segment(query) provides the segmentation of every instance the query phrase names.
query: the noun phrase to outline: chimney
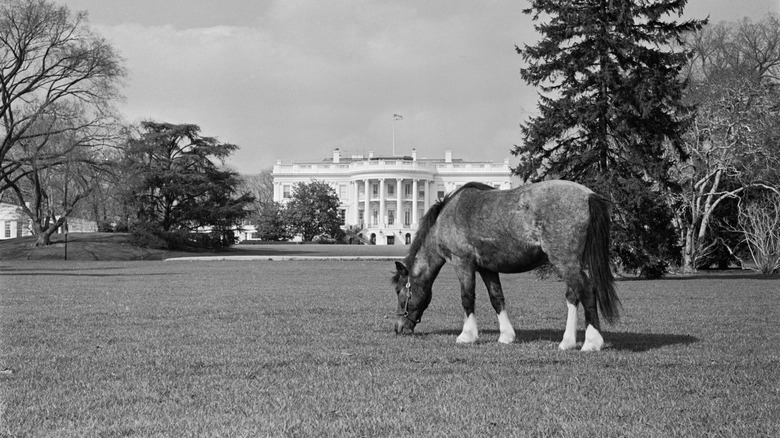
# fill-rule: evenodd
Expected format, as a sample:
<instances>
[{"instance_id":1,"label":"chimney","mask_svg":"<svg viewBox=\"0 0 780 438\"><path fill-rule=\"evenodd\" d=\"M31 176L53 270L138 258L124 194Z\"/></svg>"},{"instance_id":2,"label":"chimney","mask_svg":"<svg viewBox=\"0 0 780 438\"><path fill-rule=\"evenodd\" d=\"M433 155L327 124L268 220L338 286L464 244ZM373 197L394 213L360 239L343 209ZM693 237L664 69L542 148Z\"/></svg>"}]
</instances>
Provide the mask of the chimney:
<instances>
[{"instance_id":1,"label":"chimney","mask_svg":"<svg viewBox=\"0 0 780 438\"><path fill-rule=\"evenodd\" d=\"M413 161L417 161L417 153L415 148L413 148L412 151L412 159Z\"/></svg>"},{"instance_id":2,"label":"chimney","mask_svg":"<svg viewBox=\"0 0 780 438\"><path fill-rule=\"evenodd\" d=\"M452 161L452 151L450 150L445 150L445 162L447 163L451 163Z\"/></svg>"},{"instance_id":3,"label":"chimney","mask_svg":"<svg viewBox=\"0 0 780 438\"><path fill-rule=\"evenodd\" d=\"M335 148L333 151L333 162L334 164L338 164L340 161L340 152L339 148Z\"/></svg>"}]
</instances>

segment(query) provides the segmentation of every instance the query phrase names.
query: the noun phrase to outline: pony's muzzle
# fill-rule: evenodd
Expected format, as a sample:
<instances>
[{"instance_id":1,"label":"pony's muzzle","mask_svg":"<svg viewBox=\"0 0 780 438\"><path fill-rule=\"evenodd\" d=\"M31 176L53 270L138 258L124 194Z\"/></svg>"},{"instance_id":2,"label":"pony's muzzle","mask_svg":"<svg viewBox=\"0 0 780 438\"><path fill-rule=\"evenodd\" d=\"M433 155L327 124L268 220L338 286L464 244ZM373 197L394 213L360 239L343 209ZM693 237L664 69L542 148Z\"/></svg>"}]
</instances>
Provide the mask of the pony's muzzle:
<instances>
[{"instance_id":1,"label":"pony's muzzle","mask_svg":"<svg viewBox=\"0 0 780 438\"><path fill-rule=\"evenodd\" d=\"M412 335L414 332L415 325L412 321L407 318L403 317L399 317L395 324L395 333L403 335Z\"/></svg>"}]
</instances>

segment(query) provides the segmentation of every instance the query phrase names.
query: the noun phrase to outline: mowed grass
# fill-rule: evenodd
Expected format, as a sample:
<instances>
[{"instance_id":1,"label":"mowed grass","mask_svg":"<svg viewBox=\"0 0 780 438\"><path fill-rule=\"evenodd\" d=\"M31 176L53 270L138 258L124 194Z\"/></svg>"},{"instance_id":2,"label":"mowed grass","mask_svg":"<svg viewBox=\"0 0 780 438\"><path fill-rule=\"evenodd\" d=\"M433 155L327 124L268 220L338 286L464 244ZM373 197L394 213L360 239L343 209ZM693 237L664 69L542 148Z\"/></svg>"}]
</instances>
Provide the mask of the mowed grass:
<instances>
[{"instance_id":1,"label":"mowed grass","mask_svg":"<svg viewBox=\"0 0 780 438\"><path fill-rule=\"evenodd\" d=\"M454 344L462 324L458 282L447 265L435 284L433 301L414 337L396 337L392 332L396 301L388 281L392 262L11 262L0 265L0 437L214 436L367 437L398 436L484 437L505 436L620 437L633 436L780 436L780 280L738 276L619 282L619 293L624 305L622 322L605 330L606 350L596 353L556 351L566 321L562 282L536 280L532 274L503 276L508 309L519 338L512 345L497 345L497 322L482 284L478 290L479 343L466 346Z\"/></svg>"}]
</instances>

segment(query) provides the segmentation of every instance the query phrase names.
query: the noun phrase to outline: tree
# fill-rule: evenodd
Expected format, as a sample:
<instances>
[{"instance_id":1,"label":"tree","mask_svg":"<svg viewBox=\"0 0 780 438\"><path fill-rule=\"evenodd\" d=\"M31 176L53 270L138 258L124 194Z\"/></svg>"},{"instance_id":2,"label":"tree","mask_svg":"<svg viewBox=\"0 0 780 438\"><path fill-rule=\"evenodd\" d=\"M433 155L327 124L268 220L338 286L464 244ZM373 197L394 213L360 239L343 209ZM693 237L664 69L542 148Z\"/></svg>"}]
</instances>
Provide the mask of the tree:
<instances>
[{"instance_id":1,"label":"tree","mask_svg":"<svg viewBox=\"0 0 780 438\"><path fill-rule=\"evenodd\" d=\"M670 224L672 215L661 194L671 186L668 171L676 156L686 156L680 139L692 109L680 103L685 84L678 77L689 53L674 50L682 35L701 26L701 21L663 21L662 17L674 13L681 14L686 0L632 1L587 0L563 1L532 0L532 7L524 12L532 15L542 39L534 46L516 47L528 66L521 70L521 76L529 84L540 87L539 114L521 125L524 143L511 151L522 159L514 172L526 180L534 181L554 177L578 181L611 198L614 203L614 248L625 268L642 270L647 275L655 275L676 252L674 231Z\"/></svg>"},{"instance_id":2,"label":"tree","mask_svg":"<svg viewBox=\"0 0 780 438\"><path fill-rule=\"evenodd\" d=\"M107 129L115 120L112 102L119 97L118 88L125 73L122 60L115 52L111 45L90 30L84 12L72 14L66 7L42 0L5 0L0 2L0 118L2 122L2 135L0 139L0 192L8 189L15 194L18 203L33 222L33 232L38 236L37 245L49 244L49 236L61 226L80 200L89 195L94 183L105 167L96 156L104 143Z\"/></svg>"},{"instance_id":3,"label":"tree","mask_svg":"<svg viewBox=\"0 0 780 438\"><path fill-rule=\"evenodd\" d=\"M310 183L298 183L294 186L290 201L286 204L285 215L292 235L301 235L304 241L310 241L316 236L324 234L337 239L342 238L341 221L338 210L340 203L338 196L333 188L325 182L314 180Z\"/></svg>"},{"instance_id":4,"label":"tree","mask_svg":"<svg viewBox=\"0 0 780 438\"><path fill-rule=\"evenodd\" d=\"M713 222L725 213L724 204L740 195L746 188L759 184L780 182L780 91L777 80L780 76L780 23L776 15L770 15L756 24L747 19L737 23L722 23L704 28L690 35L685 42L686 48L694 54L685 73L690 85L685 96L697 109L696 117L684 137L684 146L687 158L678 162L670 172L682 190L672 198L683 247L683 269L690 272L706 262L714 251L726 244L737 217L723 217L720 221L731 222L730 226L713 229Z\"/></svg>"},{"instance_id":5,"label":"tree","mask_svg":"<svg viewBox=\"0 0 780 438\"><path fill-rule=\"evenodd\" d=\"M276 202L270 201L262 205L259 210L255 223L258 238L263 240L272 241L278 241L287 240L291 238L288 225L285 219L286 213L284 206Z\"/></svg>"},{"instance_id":6,"label":"tree","mask_svg":"<svg viewBox=\"0 0 780 438\"><path fill-rule=\"evenodd\" d=\"M10 187L12 176L25 162L18 159L8 160L8 153L26 143L45 143L50 136L90 129L103 123L107 115L112 113L111 103L119 97L118 88L126 73L121 59L109 43L92 32L88 26L86 12L71 13L68 8L43 0L2 0L0 4L0 116L3 131L0 140L0 179L3 185L0 191ZM57 120L57 126L47 130L40 127Z\"/></svg>"},{"instance_id":7,"label":"tree","mask_svg":"<svg viewBox=\"0 0 780 438\"><path fill-rule=\"evenodd\" d=\"M747 248L747 252L755 265L755 269L765 275L770 275L780 271L780 189L769 186L764 186L760 194L747 200L740 199L739 208L739 231Z\"/></svg>"},{"instance_id":8,"label":"tree","mask_svg":"<svg viewBox=\"0 0 780 438\"><path fill-rule=\"evenodd\" d=\"M72 114L62 120L52 115L39 118L35 126L29 128L28 133L35 134L45 131L45 136L33 135L19 141L19 145L6 155L6 163L13 164L11 172L6 174L3 182L15 195L18 205L31 220L33 234L37 236L36 245L50 245L50 236L66 223L67 218L77 209L81 201L90 196L111 171L113 164L104 155L114 134L104 126L91 126L83 125L77 130L67 129L71 125L80 123L78 106L72 106Z\"/></svg>"},{"instance_id":9,"label":"tree","mask_svg":"<svg viewBox=\"0 0 780 438\"><path fill-rule=\"evenodd\" d=\"M157 233L170 244L203 244L209 246L226 246L232 244L232 230L240 226L242 220L247 214L246 206L254 200L249 193L237 193L241 178L236 172L219 168L214 161L221 162L238 148L234 145L218 142L215 138L200 136L200 127L190 124L172 124L147 121L142 123L140 135L128 141L127 152L128 165L134 172L127 194L136 210L136 219L144 229ZM212 240L204 242L195 242L192 232L203 227L212 227Z\"/></svg>"}]
</instances>

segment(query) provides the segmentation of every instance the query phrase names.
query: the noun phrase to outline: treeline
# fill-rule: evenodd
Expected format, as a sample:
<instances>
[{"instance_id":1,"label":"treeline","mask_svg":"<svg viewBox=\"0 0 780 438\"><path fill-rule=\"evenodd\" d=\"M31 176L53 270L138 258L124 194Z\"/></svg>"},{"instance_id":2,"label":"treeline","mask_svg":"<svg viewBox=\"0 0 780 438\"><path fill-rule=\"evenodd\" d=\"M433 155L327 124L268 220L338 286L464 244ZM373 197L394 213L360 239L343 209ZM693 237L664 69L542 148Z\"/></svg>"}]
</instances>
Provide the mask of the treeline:
<instances>
[{"instance_id":1,"label":"treeline","mask_svg":"<svg viewBox=\"0 0 780 438\"><path fill-rule=\"evenodd\" d=\"M127 72L122 59L108 42L90 29L85 12L72 12L65 6L42 0L5 0L0 3L0 114L3 124L3 134L0 146L0 191L3 201L19 205L31 221L38 245L49 245L50 236L65 225L69 216L95 219L101 230L132 231L140 245L162 247L223 247L234 243L233 231L249 213L248 208L255 196L239 190L243 181L239 174L224 167L224 160L239 147L200 134L199 126L188 124L177 125L147 121L134 126L125 124L115 106ZM210 233L192 233L206 228Z\"/></svg>"},{"instance_id":2,"label":"treeline","mask_svg":"<svg viewBox=\"0 0 780 438\"><path fill-rule=\"evenodd\" d=\"M521 123L524 142L512 150L521 160L514 172L528 182L554 177L579 181L613 200L613 253L618 268L650 277L661 276L672 267L690 271L715 265L723 267L734 261L749 262L767 274L780 268L780 24L774 13L755 23L747 19L736 22L711 24L699 20L675 21L681 14L686 1L660 0L649 2L553 2L533 0L529 9L541 38L536 44L516 48L526 64L521 73L523 80L539 89L538 114Z\"/></svg>"}]
</instances>

